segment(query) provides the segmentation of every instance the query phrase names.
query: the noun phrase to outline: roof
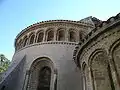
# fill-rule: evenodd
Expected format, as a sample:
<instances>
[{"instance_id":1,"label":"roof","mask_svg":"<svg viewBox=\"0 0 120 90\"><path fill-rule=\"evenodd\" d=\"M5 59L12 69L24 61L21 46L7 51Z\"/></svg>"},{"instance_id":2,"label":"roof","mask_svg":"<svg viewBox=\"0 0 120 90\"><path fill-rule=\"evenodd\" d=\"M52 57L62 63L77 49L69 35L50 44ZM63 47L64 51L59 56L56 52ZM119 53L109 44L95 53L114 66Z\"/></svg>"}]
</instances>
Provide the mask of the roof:
<instances>
[{"instance_id":1,"label":"roof","mask_svg":"<svg viewBox=\"0 0 120 90\"><path fill-rule=\"evenodd\" d=\"M83 19L82 19L79 21L85 23L90 24L96 27L97 26L102 22L102 21L95 17L90 16L88 17L87 17Z\"/></svg>"}]
</instances>

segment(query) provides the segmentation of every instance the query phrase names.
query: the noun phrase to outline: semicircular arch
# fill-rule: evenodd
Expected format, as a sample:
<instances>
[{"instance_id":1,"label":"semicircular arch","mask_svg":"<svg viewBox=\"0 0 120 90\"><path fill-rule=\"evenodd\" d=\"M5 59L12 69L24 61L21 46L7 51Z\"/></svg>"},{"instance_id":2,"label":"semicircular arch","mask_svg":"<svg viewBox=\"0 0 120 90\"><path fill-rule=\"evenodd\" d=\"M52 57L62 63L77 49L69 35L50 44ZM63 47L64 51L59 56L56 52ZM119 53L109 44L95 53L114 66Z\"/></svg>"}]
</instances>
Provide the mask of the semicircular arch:
<instances>
[{"instance_id":1,"label":"semicircular arch","mask_svg":"<svg viewBox=\"0 0 120 90\"><path fill-rule=\"evenodd\" d=\"M40 57L36 59L32 62L32 63L30 67L30 68L29 72L30 71L27 87L27 89L38 90L40 89L45 90L49 90L54 87L55 80L54 79L58 78L54 76L56 75L54 74L58 74L54 72L56 71L53 63L51 59L47 57Z\"/></svg>"},{"instance_id":2,"label":"semicircular arch","mask_svg":"<svg viewBox=\"0 0 120 90\"><path fill-rule=\"evenodd\" d=\"M102 53L104 53L107 57L107 51L106 53L105 49L101 48L97 48L99 49L94 50L90 56L89 55L88 61L88 65L89 67L93 59L97 54Z\"/></svg>"},{"instance_id":3,"label":"semicircular arch","mask_svg":"<svg viewBox=\"0 0 120 90\"><path fill-rule=\"evenodd\" d=\"M115 48L119 45L120 45L120 38L114 42L110 47L109 49L109 53L111 56Z\"/></svg>"},{"instance_id":4,"label":"semicircular arch","mask_svg":"<svg viewBox=\"0 0 120 90\"><path fill-rule=\"evenodd\" d=\"M56 36L57 40L60 41L65 41L65 32L66 28L58 28L57 32L57 36L56 34L57 38Z\"/></svg>"},{"instance_id":5,"label":"semicircular arch","mask_svg":"<svg viewBox=\"0 0 120 90\"><path fill-rule=\"evenodd\" d=\"M109 53L111 57L111 60L113 68L115 72L115 75L117 79L117 82L120 88L120 38L114 42L110 47L109 49Z\"/></svg>"},{"instance_id":6,"label":"semicircular arch","mask_svg":"<svg viewBox=\"0 0 120 90\"><path fill-rule=\"evenodd\" d=\"M48 28L46 31L46 41L53 41L54 39L54 28Z\"/></svg>"},{"instance_id":7,"label":"semicircular arch","mask_svg":"<svg viewBox=\"0 0 120 90\"><path fill-rule=\"evenodd\" d=\"M44 34L44 30L41 30L37 31L36 36L36 40L34 41L38 43L43 41Z\"/></svg>"},{"instance_id":8,"label":"semicircular arch","mask_svg":"<svg viewBox=\"0 0 120 90\"><path fill-rule=\"evenodd\" d=\"M109 90L113 90L114 85L113 87L113 81L110 67L109 62L108 54L107 53L105 49L101 48L100 48L98 49L97 49L94 51L93 52L90 56L88 62L90 70L91 79L92 83L91 81L93 89L94 90L103 90L101 89ZM101 82L102 84L99 83Z\"/></svg>"},{"instance_id":9,"label":"semicircular arch","mask_svg":"<svg viewBox=\"0 0 120 90\"><path fill-rule=\"evenodd\" d=\"M46 57L40 57L36 59L32 62L32 63L30 67L30 71L32 68L33 67L41 63L41 62L45 62L50 64L51 66L52 64L52 68L55 68L54 64L50 58ZM48 65L48 64L47 63L47 65Z\"/></svg>"}]
</instances>

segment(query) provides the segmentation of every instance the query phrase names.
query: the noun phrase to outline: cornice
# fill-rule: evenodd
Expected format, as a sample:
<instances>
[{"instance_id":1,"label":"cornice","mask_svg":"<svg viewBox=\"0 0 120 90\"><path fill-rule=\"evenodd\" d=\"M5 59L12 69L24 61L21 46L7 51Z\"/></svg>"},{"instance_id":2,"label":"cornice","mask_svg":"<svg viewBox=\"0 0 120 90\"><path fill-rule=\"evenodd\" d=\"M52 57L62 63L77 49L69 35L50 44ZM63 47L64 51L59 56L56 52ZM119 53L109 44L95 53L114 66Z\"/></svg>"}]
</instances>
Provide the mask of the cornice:
<instances>
[{"instance_id":1,"label":"cornice","mask_svg":"<svg viewBox=\"0 0 120 90\"><path fill-rule=\"evenodd\" d=\"M35 29L39 27L45 27L45 25L52 24L57 23L55 24L60 23L73 24L86 26L89 27L95 27L91 24L90 24L78 21L66 20L47 20L49 21L45 21L39 22L29 26L21 31L16 37L16 40L20 35L21 37L21 33L22 34L25 32L30 30L31 29Z\"/></svg>"},{"instance_id":2,"label":"cornice","mask_svg":"<svg viewBox=\"0 0 120 90\"><path fill-rule=\"evenodd\" d=\"M77 43L78 42L73 42L61 41L48 41L46 42L34 43L30 45L26 45L28 46L23 47L20 49L15 51L15 53L16 53L24 49L34 46L36 46L48 44L58 44L71 45L75 45L76 47Z\"/></svg>"}]
</instances>

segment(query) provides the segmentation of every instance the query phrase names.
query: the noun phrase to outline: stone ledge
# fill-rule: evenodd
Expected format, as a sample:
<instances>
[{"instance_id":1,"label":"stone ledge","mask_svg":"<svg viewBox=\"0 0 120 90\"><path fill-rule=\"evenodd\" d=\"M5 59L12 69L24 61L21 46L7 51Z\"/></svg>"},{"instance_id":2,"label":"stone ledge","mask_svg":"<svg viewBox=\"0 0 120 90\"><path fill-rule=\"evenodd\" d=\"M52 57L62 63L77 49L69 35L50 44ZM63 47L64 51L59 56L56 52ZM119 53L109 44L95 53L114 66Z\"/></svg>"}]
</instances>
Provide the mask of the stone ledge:
<instances>
[{"instance_id":1,"label":"stone ledge","mask_svg":"<svg viewBox=\"0 0 120 90\"><path fill-rule=\"evenodd\" d=\"M48 41L46 42L34 43L35 44L28 45L24 47L23 47L20 49L15 51L15 53L27 48L34 46L42 45L49 44L60 44L73 45L78 45L77 42L71 42L59 41Z\"/></svg>"}]
</instances>

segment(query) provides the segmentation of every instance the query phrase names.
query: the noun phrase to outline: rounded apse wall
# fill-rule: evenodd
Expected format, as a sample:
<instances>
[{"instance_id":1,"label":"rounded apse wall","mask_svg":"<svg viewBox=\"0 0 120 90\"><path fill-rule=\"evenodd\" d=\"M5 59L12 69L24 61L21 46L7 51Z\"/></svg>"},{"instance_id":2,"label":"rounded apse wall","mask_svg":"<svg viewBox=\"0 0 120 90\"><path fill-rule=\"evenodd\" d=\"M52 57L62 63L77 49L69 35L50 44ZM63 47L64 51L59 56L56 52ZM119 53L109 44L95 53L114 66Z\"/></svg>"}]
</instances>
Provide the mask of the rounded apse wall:
<instances>
[{"instance_id":1,"label":"rounded apse wall","mask_svg":"<svg viewBox=\"0 0 120 90\"><path fill-rule=\"evenodd\" d=\"M13 65L17 64L21 61L24 56L26 56L25 63L23 70L23 72L19 80L19 84L17 88L17 90L21 90L21 88L23 88L29 90L35 90L38 88L45 88L44 85L48 85L47 90L82 90L82 84L81 80L80 71L77 69L75 64L73 60L72 59L74 49L80 39L82 39L87 33L93 27L84 23L80 23L71 21L62 20L58 21L51 21L40 23L38 23L28 27L18 34L18 35L15 40L15 53L13 57ZM41 82L39 78L41 74L39 73L41 72L45 73L46 77L50 77L49 80L49 84L44 84L45 83L43 79L43 83L40 83ZM42 71L41 71L43 67L47 67L47 69L45 69ZM31 69L32 66L35 69ZM34 64L36 60L36 62L38 63Z\"/></svg>"}]
</instances>

